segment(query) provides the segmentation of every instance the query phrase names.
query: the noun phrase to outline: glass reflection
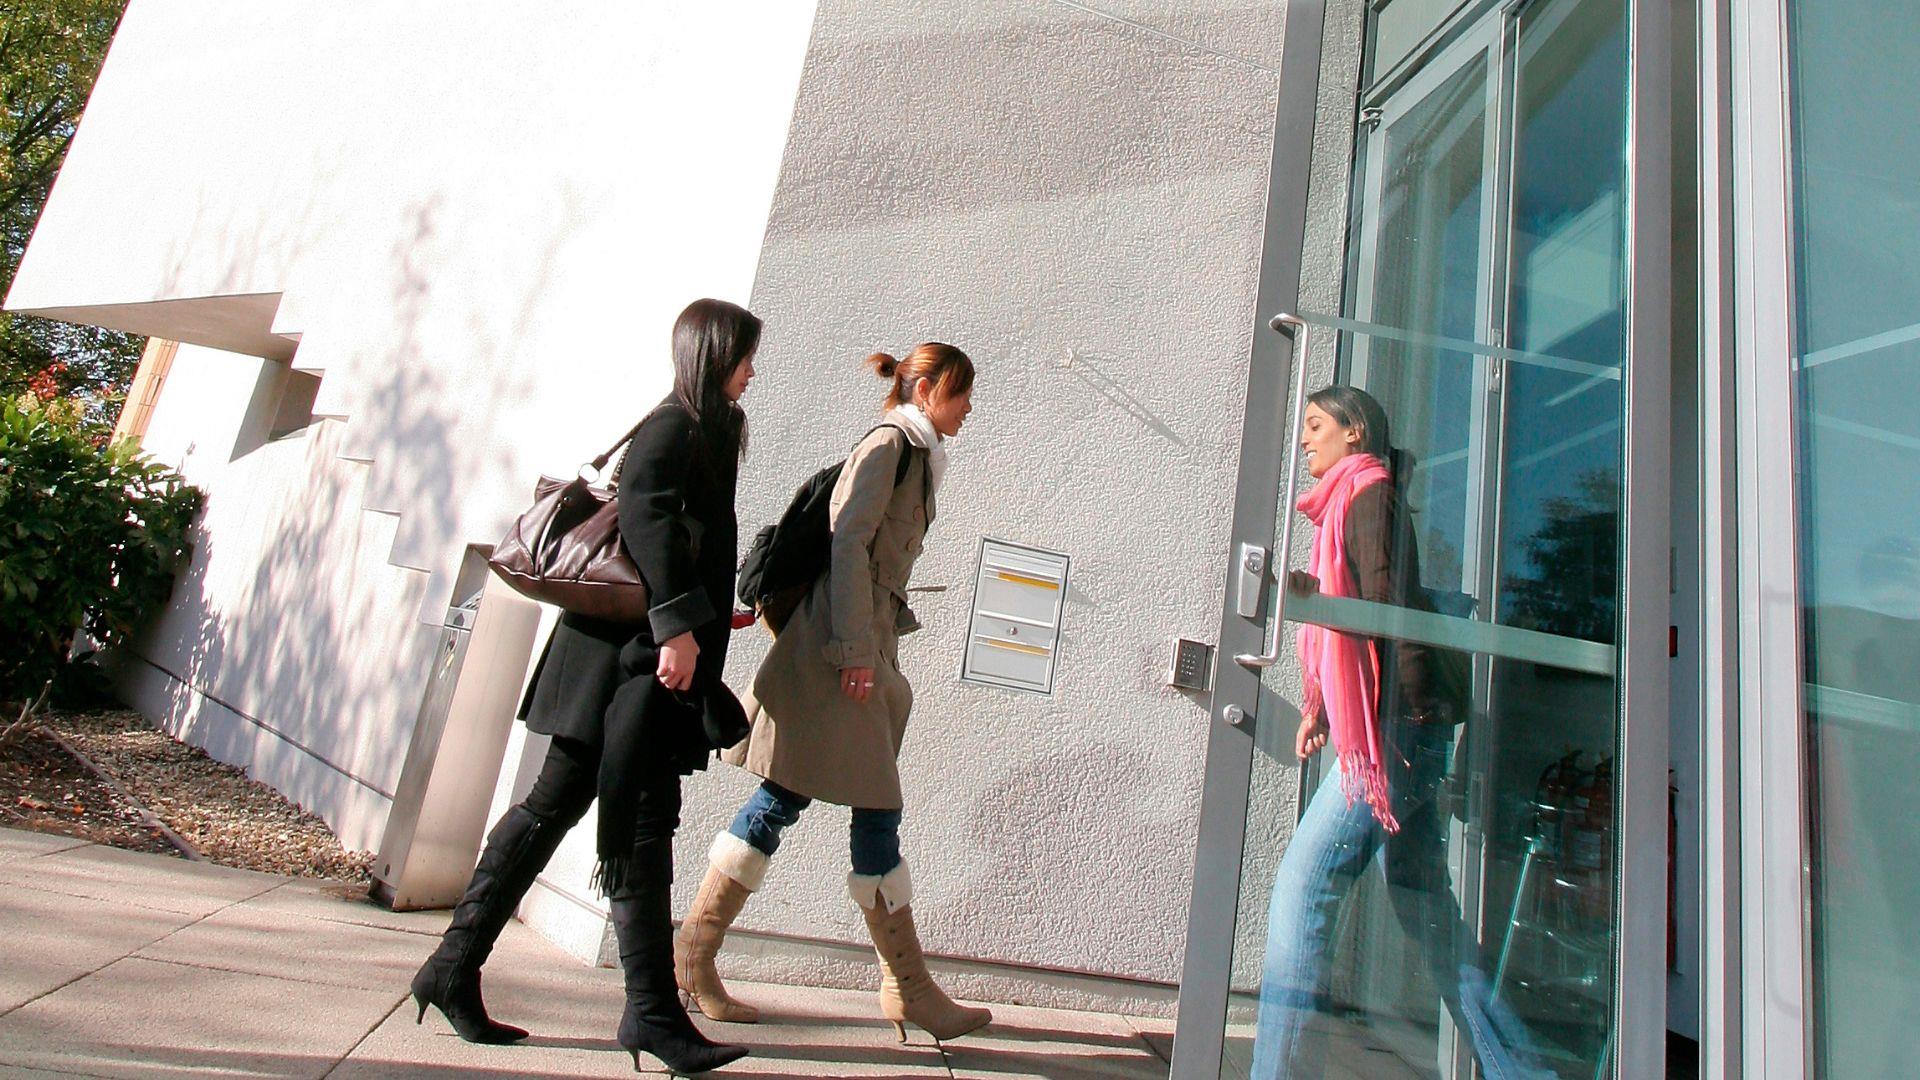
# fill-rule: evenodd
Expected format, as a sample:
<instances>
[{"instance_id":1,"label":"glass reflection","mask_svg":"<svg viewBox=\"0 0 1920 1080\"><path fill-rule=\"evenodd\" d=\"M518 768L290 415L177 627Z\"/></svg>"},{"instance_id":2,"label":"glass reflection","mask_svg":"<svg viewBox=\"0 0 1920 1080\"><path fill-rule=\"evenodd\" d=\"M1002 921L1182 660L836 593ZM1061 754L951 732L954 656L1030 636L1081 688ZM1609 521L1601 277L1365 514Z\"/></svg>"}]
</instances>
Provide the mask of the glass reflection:
<instances>
[{"instance_id":1,"label":"glass reflection","mask_svg":"<svg viewBox=\"0 0 1920 1080\"><path fill-rule=\"evenodd\" d=\"M1367 285L1352 304L1359 319L1395 327L1417 327L1466 342L1482 336L1486 218L1487 61L1475 55L1431 93L1386 125L1380 173L1375 246L1362 269ZM1472 353L1423 347L1403 340L1362 338L1352 343L1349 367L1353 381L1365 385L1394 419L1398 439L1423 451L1403 484L1415 505L1421 506L1421 539L1429 555L1422 582L1444 589L1463 590L1463 560L1472 515L1469 510L1470 442L1475 383Z\"/></svg>"},{"instance_id":2,"label":"glass reflection","mask_svg":"<svg viewBox=\"0 0 1920 1080\"><path fill-rule=\"evenodd\" d=\"M1362 873L1380 856L1398 933L1421 957L1431 990L1459 1027L1466 1027L1460 979L1474 980L1484 966L1458 959L1469 940L1447 875L1445 813L1441 803L1456 723L1467 714L1469 692L1466 659L1456 652L1407 641L1371 639L1315 625L1300 626L1296 645L1305 691L1293 746L1302 762L1325 750L1335 760L1288 843L1272 890L1252 1065L1253 1077L1321 1076L1326 1068L1328 1027L1314 1021L1324 1013L1340 908ZM1298 505L1315 526L1308 567L1289 576L1288 588L1427 611L1405 489L1411 459L1392 447L1388 416L1373 396L1350 386L1331 386L1312 394L1304 415L1300 447L1314 484ZM1498 1053L1499 1039L1491 1038L1486 1052Z\"/></svg>"},{"instance_id":3,"label":"glass reflection","mask_svg":"<svg viewBox=\"0 0 1920 1080\"><path fill-rule=\"evenodd\" d=\"M1573 363L1508 363L1504 391L1495 565L1495 619L1501 623L1611 645L1618 637L1622 422L1621 371L1625 362L1626 28L1624 4L1592 1L1529 5L1521 17L1516 78L1507 339L1512 347ZM1615 869L1613 765L1619 719L1614 678L1500 659L1490 667L1481 759L1488 770L1486 896L1481 925L1501 942L1498 980L1503 995L1534 1033L1543 1057L1560 1075L1590 1077L1606 1061L1612 1002Z\"/></svg>"},{"instance_id":4,"label":"glass reflection","mask_svg":"<svg viewBox=\"0 0 1920 1080\"><path fill-rule=\"evenodd\" d=\"M1817 1074L1837 1078L1909 1075L1920 1014L1920 956L1907 944L1920 939L1920 837L1907 812L1920 763L1920 502L1920 330L1916 326L1920 274L1911 255L1920 245L1920 129L1887 118L1906 115L1920 90L1920 71L1911 63L1920 35L1908 7L1868 0L1789 4L1797 312L1803 619L1811 785L1812 1023Z\"/></svg>"}]
</instances>

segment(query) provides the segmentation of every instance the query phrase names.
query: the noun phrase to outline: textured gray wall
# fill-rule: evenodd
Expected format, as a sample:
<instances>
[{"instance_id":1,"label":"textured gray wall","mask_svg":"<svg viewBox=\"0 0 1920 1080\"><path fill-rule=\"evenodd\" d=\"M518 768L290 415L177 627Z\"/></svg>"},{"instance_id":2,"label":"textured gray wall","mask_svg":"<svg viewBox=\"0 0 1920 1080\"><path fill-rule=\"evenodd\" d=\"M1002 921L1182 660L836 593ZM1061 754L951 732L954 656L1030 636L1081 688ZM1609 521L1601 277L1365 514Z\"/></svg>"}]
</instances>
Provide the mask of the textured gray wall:
<instances>
[{"instance_id":1,"label":"textured gray wall","mask_svg":"<svg viewBox=\"0 0 1920 1080\"><path fill-rule=\"evenodd\" d=\"M739 500L745 528L769 520L805 473L840 454L876 417L884 387L859 365L875 347L898 353L927 338L959 343L979 364L974 416L958 442L915 584L951 586L918 605L928 630L905 641L902 662L918 693L902 765L907 791L905 845L919 892L915 908L929 949L951 955L1164 982L1178 978L1207 724L1202 702L1161 686L1171 636L1211 637L1218 616L1272 143L1281 2L1157 15L1148 4L1085 5L1039 1L839 3L820 6L752 301L769 326L749 407L754 433ZM1074 559L1055 694L1039 698L957 682L972 568L982 534L1067 551ZM768 933L861 942L865 932L844 891L846 811L822 805L798 825L740 925ZM691 893L710 833L724 825L752 780L728 768L689 783L680 888ZM863 970L761 950L748 969L831 982L868 977ZM957 991L1061 1001L1061 992L962 973ZM744 686L762 647L758 635L744 635L729 677Z\"/></svg>"}]
</instances>

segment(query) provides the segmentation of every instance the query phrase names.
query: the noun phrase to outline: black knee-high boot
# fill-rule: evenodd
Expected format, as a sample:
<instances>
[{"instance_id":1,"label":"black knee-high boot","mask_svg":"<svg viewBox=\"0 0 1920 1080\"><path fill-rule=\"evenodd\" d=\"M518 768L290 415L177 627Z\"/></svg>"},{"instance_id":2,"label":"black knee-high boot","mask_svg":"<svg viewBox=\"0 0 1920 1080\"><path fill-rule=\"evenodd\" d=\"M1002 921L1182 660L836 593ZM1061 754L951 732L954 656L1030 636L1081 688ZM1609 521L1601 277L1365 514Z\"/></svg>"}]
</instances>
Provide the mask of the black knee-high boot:
<instances>
[{"instance_id":1,"label":"black knee-high boot","mask_svg":"<svg viewBox=\"0 0 1920 1080\"><path fill-rule=\"evenodd\" d=\"M418 1023L429 1005L439 1008L461 1039L477 1043L511 1043L527 1036L527 1030L490 1020L481 996L481 968L519 903L564 836L566 829L517 805L511 808L492 829L472 878L437 949L421 967L411 983L411 994L419 1006Z\"/></svg>"},{"instance_id":2,"label":"black knee-high boot","mask_svg":"<svg viewBox=\"0 0 1920 1080\"><path fill-rule=\"evenodd\" d=\"M640 1070L640 1052L652 1053L676 1073L699 1073L716 1069L747 1055L746 1047L711 1042L695 1026L682 1005L674 977L670 912L671 848L663 843L637 853L610 905L625 982L625 1007L616 1035L621 1046L634 1054L636 1071Z\"/></svg>"}]
</instances>

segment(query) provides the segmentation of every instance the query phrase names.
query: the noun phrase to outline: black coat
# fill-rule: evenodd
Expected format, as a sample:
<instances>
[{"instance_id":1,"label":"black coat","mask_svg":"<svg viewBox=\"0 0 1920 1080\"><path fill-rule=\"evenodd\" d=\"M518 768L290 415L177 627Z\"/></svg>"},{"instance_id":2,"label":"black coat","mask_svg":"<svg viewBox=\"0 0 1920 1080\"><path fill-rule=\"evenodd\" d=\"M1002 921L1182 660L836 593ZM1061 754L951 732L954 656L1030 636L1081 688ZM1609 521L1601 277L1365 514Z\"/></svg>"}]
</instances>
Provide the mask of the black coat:
<instances>
[{"instance_id":1,"label":"black coat","mask_svg":"<svg viewBox=\"0 0 1920 1080\"><path fill-rule=\"evenodd\" d=\"M700 649L696 679L718 679L727 654L737 547L735 504L737 454L729 448L710 454L702 451L694 418L671 397L644 419L621 463L618 480L619 527L623 541L648 588L652 604L645 624L619 624L563 613L540 660L520 713L531 731L598 744L602 740L607 712L623 685L640 679L619 698L621 708L646 713L653 735L685 771L703 764L708 750L697 711L688 709L656 682L658 644L691 630Z\"/></svg>"}]
</instances>

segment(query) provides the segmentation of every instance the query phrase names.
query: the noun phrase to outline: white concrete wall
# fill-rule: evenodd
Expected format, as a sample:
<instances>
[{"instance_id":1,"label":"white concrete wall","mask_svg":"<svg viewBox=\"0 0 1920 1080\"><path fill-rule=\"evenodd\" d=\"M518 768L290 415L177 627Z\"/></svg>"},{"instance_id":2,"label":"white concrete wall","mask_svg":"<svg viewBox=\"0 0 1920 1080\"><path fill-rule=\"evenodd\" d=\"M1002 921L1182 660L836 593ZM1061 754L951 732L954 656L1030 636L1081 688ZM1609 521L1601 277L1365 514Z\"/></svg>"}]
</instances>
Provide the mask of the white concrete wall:
<instances>
[{"instance_id":1,"label":"white concrete wall","mask_svg":"<svg viewBox=\"0 0 1920 1080\"><path fill-rule=\"evenodd\" d=\"M316 411L332 417L295 439L262 445L247 416L272 396L284 363L184 348L155 413L148 444L210 493L196 558L168 613L138 651L151 666L130 676L129 692L153 713L322 814L352 847L377 845L423 684L437 621L466 545L494 541L542 471L572 473L667 390L670 321L692 296L749 297L811 20L809 4L568 2L540 9L498 2L186 4L134 0L115 42L71 154L8 299L10 307L245 348L324 375Z\"/></svg>"},{"instance_id":2,"label":"white concrete wall","mask_svg":"<svg viewBox=\"0 0 1920 1080\"><path fill-rule=\"evenodd\" d=\"M352 849L377 847L421 690L434 629L410 616L420 608L427 576L388 564L396 519L360 511L366 468L338 456L344 423L329 420L282 440L261 442L288 368L277 362L183 344L150 422L145 445L157 459L178 468L209 497L195 532L193 557L168 608L122 664L131 701L178 733L322 814Z\"/></svg>"}]
</instances>

